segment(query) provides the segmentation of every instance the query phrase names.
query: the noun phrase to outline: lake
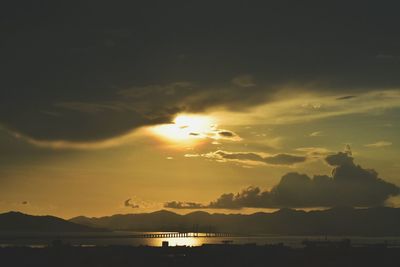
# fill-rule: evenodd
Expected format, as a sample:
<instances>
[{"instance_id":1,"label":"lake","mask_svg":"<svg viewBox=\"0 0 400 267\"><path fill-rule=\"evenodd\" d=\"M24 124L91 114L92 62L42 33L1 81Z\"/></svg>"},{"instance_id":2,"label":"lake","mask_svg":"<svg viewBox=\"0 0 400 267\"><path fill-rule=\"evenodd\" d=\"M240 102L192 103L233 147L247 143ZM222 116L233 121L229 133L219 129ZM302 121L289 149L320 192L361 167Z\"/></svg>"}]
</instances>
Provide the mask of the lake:
<instances>
[{"instance_id":1,"label":"lake","mask_svg":"<svg viewBox=\"0 0 400 267\"><path fill-rule=\"evenodd\" d=\"M16 234L0 233L0 246L35 246L40 247L49 245L54 239L59 239L66 243L78 246L96 246L119 245L144 246L161 246L163 241L168 241L170 246L200 246L204 244L222 244L225 240L233 244L254 244L261 245L282 243L291 247L303 247L302 242L305 240L325 240L326 236L280 236L270 235L248 236L214 237L208 237L199 232L199 237L179 237L157 238L132 238L127 236L131 235L144 234L149 234L149 232L112 232L110 233L98 233L94 234L86 233L55 233L42 234L22 233ZM387 242L388 246L400 246L400 237L368 237L346 236L327 236L328 240L334 241L338 241L346 238L351 240L353 246L361 245L374 244ZM165 233L163 232L150 232L153 233Z\"/></svg>"}]
</instances>

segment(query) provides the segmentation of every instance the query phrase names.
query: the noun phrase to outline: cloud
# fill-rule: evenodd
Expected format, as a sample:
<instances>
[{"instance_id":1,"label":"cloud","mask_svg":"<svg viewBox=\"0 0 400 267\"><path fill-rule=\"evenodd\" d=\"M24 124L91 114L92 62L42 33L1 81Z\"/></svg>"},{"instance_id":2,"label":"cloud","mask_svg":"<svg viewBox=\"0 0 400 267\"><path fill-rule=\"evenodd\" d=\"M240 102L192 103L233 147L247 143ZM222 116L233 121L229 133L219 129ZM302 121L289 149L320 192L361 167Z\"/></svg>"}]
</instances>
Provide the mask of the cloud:
<instances>
[{"instance_id":1,"label":"cloud","mask_svg":"<svg viewBox=\"0 0 400 267\"><path fill-rule=\"evenodd\" d=\"M304 162L308 159L306 156L290 154L283 153L270 155L253 152L230 152L221 150L217 150L217 151L204 154L186 154L185 157L202 157L222 162L232 161L246 163L258 163L272 165L284 165L289 166Z\"/></svg>"},{"instance_id":2,"label":"cloud","mask_svg":"<svg viewBox=\"0 0 400 267\"><path fill-rule=\"evenodd\" d=\"M221 136L230 138L236 136L236 134L231 131L223 130L222 130L217 133Z\"/></svg>"},{"instance_id":3,"label":"cloud","mask_svg":"<svg viewBox=\"0 0 400 267\"><path fill-rule=\"evenodd\" d=\"M349 153L345 152L338 152L337 154L329 155L325 158L326 161L329 165L337 167L344 166L355 166L353 158L350 155L349 157ZM335 169L334 170L335 172Z\"/></svg>"},{"instance_id":4,"label":"cloud","mask_svg":"<svg viewBox=\"0 0 400 267\"><path fill-rule=\"evenodd\" d=\"M252 75L246 74L245 75L241 75L236 77L232 79L232 83L235 85L242 87L251 87L257 85L254 83L254 79Z\"/></svg>"},{"instance_id":5,"label":"cloud","mask_svg":"<svg viewBox=\"0 0 400 267\"><path fill-rule=\"evenodd\" d=\"M23 5L18 7L11 1L1 8L21 12L6 12L2 18L4 22L3 39L7 40L0 52L3 70L7 75L0 80L0 124L12 131L36 141L79 142L103 141L125 135L139 127L170 122L176 114L183 112L209 112L217 109L243 113L260 105L272 112L263 113L269 123L284 123L366 111L382 106L382 97L368 102L361 96L369 92L379 93L400 88L398 65L389 60L376 60L376 54L382 53L392 55L385 44L396 43L398 14L398 4L377 7L372 3L363 3L369 17L360 25L353 18L366 13L356 4L348 3L344 12L342 3L316 4L311 9L305 6L280 3L230 4L230 12L224 16L219 15L226 9L227 0L214 5L180 5L161 3L155 5L143 1L140 5L129 0L120 5L111 5L102 0L94 6L94 12L87 13L84 5L60 8L46 2L40 6ZM388 100L388 106L400 107L398 99ZM341 102L335 99L344 95L358 96ZM142 16L150 13L157 19L148 20ZM104 13L108 14L108 24L104 26ZM310 99L305 95L312 92L314 98ZM323 21L318 18L319 14L325 14ZM343 23L336 23L339 16ZM348 43L344 46L340 44L344 40ZM29 13L37 16L24 16Z\"/></svg>"},{"instance_id":6,"label":"cloud","mask_svg":"<svg viewBox=\"0 0 400 267\"><path fill-rule=\"evenodd\" d=\"M366 207L383 205L389 198L400 195L400 188L393 184L385 181L378 177L377 171L365 169L358 165L354 164L354 159L349 153L343 152L339 153L328 155L325 159L328 164L334 167L331 176L325 175L316 175L312 178L307 175L294 172L287 173L281 179L279 183L270 190L263 191L258 187L249 187L236 194L231 193L223 194L217 199L206 205L197 204L193 205L178 205L177 208L209 208L238 209L246 207L257 208L274 208L291 207L295 208L314 207L351 206L360 207Z\"/></svg>"},{"instance_id":7,"label":"cloud","mask_svg":"<svg viewBox=\"0 0 400 267\"><path fill-rule=\"evenodd\" d=\"M317 132L313 132L308 136L313 137L318 137L323 136L323 132L321 131L315 131Z\"/></svg>"},{"instance_id":8,"label":"cloud","mask_svg":"<svg viewBox=\"0 0 400 267\"><path fill-rule=\"evenodd\" d=\"M120 144L114 140L133 134L139 127L170 123L177 114L181 113L210 111L211 115L222 119L225 125L251 124L265 121L269 124L283 124L320 119L336 116L368 112L385 109L400 107L400 92L396 90L365 93L357 97L358 101L349 98L344 105L342 101L334 101L335 96L330 97L315 95L287 95L284 99L277 94L278 88L255 91L249 95L242 96L238 90L227 87L214 88L202 87L188 83L179 82L170 84L138 87L122 90L112 95L108 96L109 100L76 101L72 102L51 102L39 108L31 103L26 104L19 110L14 110L15 106L9 106L9 101L0 107L0 124L15 135L20 137L32 144L46 147L67 148L106 147ZM236 134L227 130L218 129L218 132L210 134L210 138L217 138L237 141L242 139ZM231 95L227 98L220 96L225 94ZM213 112L216 108L223 111ZM7 114L14 114L10 118Z\"/></svg>"},{"instance_id":9,"label":"cloud","mask_svg":"<svg viewBox=\"0 0 400 267\"><path fill-rule=\"evenodd\" d=\"M400 89L384 90L377 90L365 92L359 92L356 98L350 98L345 101L336 101L337 95L333 94L329 95L323 95L317 94L310 89L303 88L303 92L300 88L300 93L293 94L293 90L289 89L283 91L275 94L274 99L267 103L259 105L241 112L220 111L212 112L214 117L224 118L224 123L228 125L239 125L258 124L261 120L268 125L280 125L307 122L341 116L357 114L372 114L383 113L388 110L400 108Z\"/></svg>"},{"instance_id":10,"label":"cloud","mask_svg":"<svg viewBox=\"0 0 400 267\"><path fill-rule=\"evenodd\" d=\"M25 135L9 131L10 130L5 129L10 135L16 138L38 147L49 148L53 149L76 150L95 150L108 148L130 143L138 139L138 138L142 132L140 130L130 133L100 141L75 141L55 140L51 141L47 140L37 140Z\"/></svg>"},{"instance_id":11,"label":"cloud","mask_svg":"<svg viewBox=\"0 0 400 267\"><path fill-rule=\"evenodd\" d=\"M350 99L358 97L354 95L348 95L346 96L337 97L336 100L345 100Z\"/></svg>"},{"instance_id":12,"label":"cloud","mask_svg":"<svg viewBox=\"0 0 400 267\"><path fill-rule=\"evenodd\" d=\"M266 150L278 150L282 148L285 142L285 137L280 136L274 137L269 134L264 133L260 133L252 132L255 134L255 138L246 139L246 144L248 144L248 146L253 146L263 148Z\"/></svg>"},{"instance_id":13,"label":"cloud","mask_svg":"<svg viewBox=\"0 0 400 267\"><path fill-rule=\"evenodd\" d=\"M384 141L379 141L377 142L364 145L365 147L374 148L378 148L392 146L392 142Z\"/></svg>"},{"instance_id":14,"label":"cloud","mask_svg":"<svg viewBox=\"0 0 400 267\"><path fill-rule=\"evenodd\" d=\"M193 202L183 202L171 201L173 202L168 202L164 204L165 209L166 208L179 209L197 209L204 208L204 206L202 204Z\"/></svg>"},{"instance_id":15,"label":"cloud","mask_svg":"<svg viewBox=\"0 0 400 267\"><path fill-rule=\"evenodd\" d=\"M332 154L334 154L335 153L323 147L299 147L301 148L297 148L296 151L303 152L310 158L324 158L329 155Z\"/></svg>"},{"instance_id":16,"label":"cloud","mask_svg":"<svg viewBox=\"0 0 400 267\"><path fill-rule=\"evenodd\" d=\"M238 134L232 131L223 129L218 129L216 125L215 125L213 129L208 132L205 133L205 137L206 136L209 138L216 140L222 140L237 141L241 141L242 139Z\"/></svg>"},{"instance_id":17,"label":"cloud","mask_svg":"<svg viewBox=\"0 0 400 267\"><path fill-rule=\"evenodd\" d=\"M184 157L191 158L201 157L201 154L185 154Z\"/></svg>"},{"instance_id":18,"label":"cloud","mask_svg":"<svg viewBox=\"0 0 400 267\"><path fill-rule=\"evenodd\" d=\"M168 136L172 137L177 135L185 138L208 139L219 141L219 140L234 141L234 142L243 140L239 135L232 131L218 128L218 126L212 119L205 116L201 116L193 114L182 114L176 118L173 123L158 125L153 127L149 127L148 129L150 133L163 137Z\"/></svg>"},{"instance_id":19,"label":"cloud","mask_svg":"<svg viewBox=\"0 0 400 267\"><path fill-rule=\"evenodd\" d=\"M131 202L131 199L128 199L124 201L124 206L126 207L135 208L139 208L139 205L135 204Z\"/></svg>"},{"instance_id":20,"label":"cloud","mask_svg":"<svg viewBox=\"0 0 400 267\"><path fill-rule=\"evenodd\" d=\"M376 59L383 60L393 61L393 60L395 61L400 59L400 56L398 56L390 54L382 53L378 53L380 54L376 55Z\"/></svg>"}]
</instances>

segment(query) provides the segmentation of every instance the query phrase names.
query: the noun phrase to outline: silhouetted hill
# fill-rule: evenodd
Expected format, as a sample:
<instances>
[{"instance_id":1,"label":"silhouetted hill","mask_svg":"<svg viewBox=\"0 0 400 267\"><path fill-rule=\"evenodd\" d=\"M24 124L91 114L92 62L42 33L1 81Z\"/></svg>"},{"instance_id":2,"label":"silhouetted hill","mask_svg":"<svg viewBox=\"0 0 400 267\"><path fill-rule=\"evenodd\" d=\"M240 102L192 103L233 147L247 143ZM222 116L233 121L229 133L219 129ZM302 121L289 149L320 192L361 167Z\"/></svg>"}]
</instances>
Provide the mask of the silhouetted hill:
<instances>
[{"instance_id":1,"label":"silhouetted hill","mask_svg":"<svg viewBox=\"0 0 400 267\"><path fill-rule=\"evenodd\" d=\"M4 232L8 233L13 232L97 232L102 230L98 228L93 228L83 225L78 224L59 218L51 216L34 216L25 214L18 212L10 212L6 213L0 214L0 232Z\"/></svg>"},{"instance_id":2,"label":"silhouetted hill","mask_svg":"<svg viewBox=\"0 0 400 267\"><path fill-rule=\"evenodd\" d=\"M70 221L75 223L92 227L104 228L108 229L117 230L126 230L149 231L175 231L177 228L184 227L182 223L182 216L172 212L165 210L162 210L150 213L134 214L124 214L126 215L119 214L111 216L107 216L99 218L90 218L83 216L81 216L70 219Z\"/></svg>"},{"instance_id":3,"label":"silhouetted hill","mask_svg":"<svg viewBox=\"0 0 400 267\"><path fill-rule=\"evenodd\" d=\"M400 236L400 209L395 208L381 207L362 209L358 209L343 207L339 207L326 210L316 211L304 211L300 210L284 209L271 213L266 213L260 212L249 215L235 214L210 214L206 212L195 212L184 215L180 215L167 211L162 211L150 213L118 215L96 218L78 217L70 219L73 222L94 227L106 228L116 230L149 231L191 231L194 229L201 231L214 231L247 234L301 235L348 235L371 236Z\"/></svg>"}]
</instances>

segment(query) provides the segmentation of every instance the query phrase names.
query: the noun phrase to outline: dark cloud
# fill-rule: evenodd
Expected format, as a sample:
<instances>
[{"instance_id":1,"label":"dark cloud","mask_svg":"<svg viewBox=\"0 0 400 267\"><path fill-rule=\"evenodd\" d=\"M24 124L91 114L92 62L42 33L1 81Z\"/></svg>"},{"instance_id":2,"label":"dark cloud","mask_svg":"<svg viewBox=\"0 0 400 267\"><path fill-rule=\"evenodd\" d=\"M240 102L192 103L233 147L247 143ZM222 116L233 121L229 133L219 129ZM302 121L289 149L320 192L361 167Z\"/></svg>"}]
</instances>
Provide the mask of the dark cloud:
<instances>
[{"instance_id":1,"label":"dark cloud","mask_svg":"<svg viewBox=\"0 0 400 267\"><path fill-rule=\"evenodd\" d=\"M304 156L288 154L280 153L282 154L276 154L271 156L265 157L263 159L265 163L275 165L293 165L297 163L301 163L306 161L308 157Z\"/></svg>"},{"instance_id":2,"label":"dark cloud","mask_svg":"<svg viewBox=\"0 0 400 267\"><path fill-rule=\"evenodd\" d=\"M237 133L227 130L219 129L215 128L214 131L212 131L208 134L210 138L218 140L221 139L221 140L236 141L241 141L242 139Z\"/></svg>"},{"instance_id":3,"label":"dark cloud","mask_svg":"<svg viewBox=\"0 0 400 267\"><path fill-rule=\"evenodd\" d=\"M179 209L195 209L204 208L204 205L200 204L201 203L189 202L183 202L171 201L173 202L168 202L164 204L164 207L168 208Z\"/></svg>"},{"instance_id":4,"label":"dark cloud","mask_svg":"<svg viewBox=\"0 0 400 267\"><path fill-rule=\"evenodd\" d=\"M215 129L214 137L213 135L212 138L215 139L221 139L235 141L239 141L243 139L238 135L238 134L234 132L229 130Z\"/></svg>"},{"instance_id":5,"label":"dark cloud","mask_svg":"<svg viewBox=\"0 0 400 267\"><path fill-rule=\"evenodd\" d=\"M218 134L224 137L233 137L235 136L235 132L234 134L233 132L224 130L225 131L222 131L218 132Z\"/></svg>"},{"instance_id":6,"label":"dark cloud","mask_svg":"<svg viewBox=\"0 0 400 267\"><path fill-rule=\"evenodd\" d=\"M252 76L253 75L245 74L244 75L240 75L232 79L232 83L237 86L246 87L251 87L256 85Z\"/></svg>"},{"instance_id":7,"label":"dark cloud","mask_svg":"<svg viewBox=\"0 0 400 267\"><path fill-rule=\"evenodd\" d=\"M346 100L358 97L354 95L347 95L349 96L344 96L336 98L336 100Z\"/></svg>"},{"instance_id":8,"label":"dark cloud","mask_svg":"<svg viewBox=\"0 0 400 267\"><path fill-rule=\"evenodd\" d=\"M152 1L113 3L103 0L83 0L78 2L45 0L38 4L31 1L7 1L1 7L0 26L3 41L0 51L1 62L0 71L4 74L0 82L0 124L19 133L41 140L89 141L110 138L127 132L139 126L169 121L178 111L196 112L219 106L239 110L269 101L281 87L302 88L312 85L310 90L356 94L360 90L396 88L400 85L400 65L391 60L377 60L376 55L383 52L388 55L397 55L400 41L398 30L400 19L397 13L400 4L396 2L378 5L373 1L364 1L362 7L357 3L336 1L329 3L318 1L305 5L299 1L251 2L213 1L189 2L173 1Z\"/></svg>"},{"instance_id":9,"label":"dark cloud","mask_svg":"<svg viewBox=\"0 0 400 267\"><path fill-rule=\"evenodd\" d=\"M230 193L221 195L217 200L211 202L207 205L196 204L191 206L186 206L183 208L210 208L239 209L244 207L263 208L302 207L321 207L344 206L366 207L383 205L388 198L392 196L397 196L400 192L400 188L393 184L385 181L378 177L377 171L365 169L358 165L354 164L353 159L348 153L341 152L326 157L326 162L334 167L331 176L323 175L316 175L312 178L307 175L294 172L288 173L283 176L278 184L269 191L263 191L258 187L250 187L237 194Z\"/></svg>"},{"instance_id":10,"label":"dark cloud","mask_svg":"<svg viewBox=\"0 0 400 267\"><path fill-rule=\"evenodd\" d=\"M220 150L219 150L205 154L197 155L198 156L209 158L221 161L242 161L259 162L272 165L293 165L299 163L305 162L307 160L307 156L289 154L283 153L271 155L267 156L253 152L231 152Z\"/></svg>"},{"instance_id":11,"label":"dark cloud","mask_svg":"<svg viewBox=\"0 0 400 267\"><path fill-rule=\"evenodd\" d=\"M265 193L261 192L260 188L256 187L248 187L248 188L237 194L236 195L232 193L222 194L217 200L213 201L209 204L209 208L213 208L218 209L218 208L227 209L239 209L245 207L260 207L262 204L264 196L265 198Z\"/></svg>"},{"instance_id":12,"label":"dark cloud","mask_svg":"<svg viewBox=\"0 0 400 267\"><path fill-rule=\"evenodd\" d=\"M127 207L135 208L139 208L139 205L135 204L131 202L131 199L128 199L124 201L124 206Z\"/></svg>"},{"instance_id":13,"label":"dark cloud","mask_svg":"<svg viewBox=\"0 0 400 267\"><path fill-rule=\"evenodd\" d=\"M399 56L388 54L382 53L378 53L380 54L376 55L376 59L381 60L388 60L390 61L395 60L399 60L400 58Z\"/></svg>"},{"instance_id":14,"label":"dark cloud","mask_svg":"<svg viewBox=\"0 0 400 267\"><path fill-rule=\"evenodd\" d=\"M354 161L353 157L350 156L348 152L339 152L336 154L328 155L325 159L325 160L329 165L334 166L354 166Z\"/></svg>"}]
</instances>

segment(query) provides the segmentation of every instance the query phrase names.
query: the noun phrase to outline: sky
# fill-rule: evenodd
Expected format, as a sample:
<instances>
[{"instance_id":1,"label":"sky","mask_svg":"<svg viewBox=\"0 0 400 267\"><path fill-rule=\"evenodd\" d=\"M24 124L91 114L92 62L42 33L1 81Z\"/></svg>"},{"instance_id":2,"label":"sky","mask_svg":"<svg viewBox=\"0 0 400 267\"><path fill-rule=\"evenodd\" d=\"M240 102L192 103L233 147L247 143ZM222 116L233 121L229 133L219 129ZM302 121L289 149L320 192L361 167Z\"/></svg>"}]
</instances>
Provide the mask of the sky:
<instances>
[{"instance_id":1,"label":"sky","mask_svg":"<svg viewBox=\"0 0 400 267\"><path fill-rule=\"evenodd\" d=\"M400 133L400 36L398 32L400 4L395 1L331 1L147 1L44 1L4 1L0 13L0 68L2 75L0 82L0 212L16 210L32 214L50 214L66 218L80 215L99 216L121 213L149 212L161 209L184 213L199 209L212 212L245 213L282 208L312 209L339 206L367 207L380 205L399 206L400 169L398 137Z\"/></svg>"}]
</instances>

